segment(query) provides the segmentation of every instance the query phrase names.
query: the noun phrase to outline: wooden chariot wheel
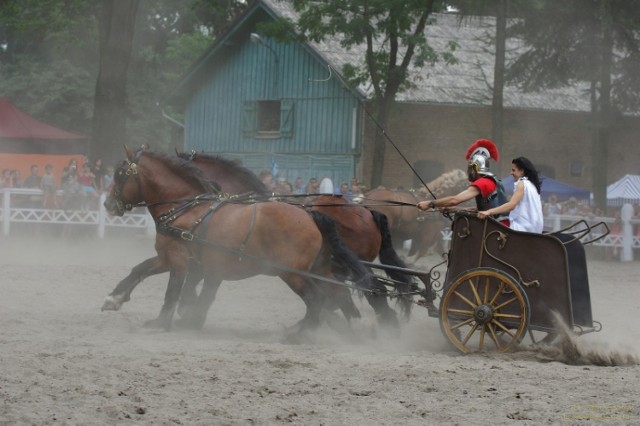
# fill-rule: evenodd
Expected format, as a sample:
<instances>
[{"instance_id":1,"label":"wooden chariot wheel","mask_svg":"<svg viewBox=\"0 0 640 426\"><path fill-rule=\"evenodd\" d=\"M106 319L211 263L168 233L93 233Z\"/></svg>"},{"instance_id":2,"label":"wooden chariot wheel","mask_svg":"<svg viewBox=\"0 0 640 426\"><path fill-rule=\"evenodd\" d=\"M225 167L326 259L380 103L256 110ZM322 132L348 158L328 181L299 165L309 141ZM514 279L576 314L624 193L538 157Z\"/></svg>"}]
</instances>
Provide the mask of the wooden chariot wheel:
<instances>
[{"instance_id":1,"label":"wooden chariot wheel","mask_svg":"<svg viewBox=\"0 0 640 426\"><path fill-rule=\"evenodd\" d=\"M440 305L440 325L443 333L455 348L464 353L475 352L506 352L519 343L527 332L529 322L530 310L529 302L526 294L518 282L512 277L497 269L484 267L471 269L455 277L445 289Z\"/></svg>"}]
</instances>

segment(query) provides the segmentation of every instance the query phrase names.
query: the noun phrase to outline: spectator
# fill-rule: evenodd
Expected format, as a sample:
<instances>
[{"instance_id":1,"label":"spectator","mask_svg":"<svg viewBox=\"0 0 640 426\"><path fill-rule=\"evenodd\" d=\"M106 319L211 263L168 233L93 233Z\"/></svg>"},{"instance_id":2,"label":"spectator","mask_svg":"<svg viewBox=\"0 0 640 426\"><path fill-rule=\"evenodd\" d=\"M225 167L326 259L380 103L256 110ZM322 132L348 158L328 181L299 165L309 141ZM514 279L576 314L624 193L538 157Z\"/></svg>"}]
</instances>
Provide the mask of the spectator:
<instances>
[{"instance_id":1,"label":"spectator","mask_svg":"<svg viewBox=\"0 0 640 426\"><path fill-rule=\"evenodd\" d=\"M43 207L49 209L57 208L56 192L55 177L53 173L53 167L50 163L45 166L45 172L41 180L41 188L43 191Z\"/></svg>"},{"instance_id":2,"label":"spectator","mask_svg":"<svg viewBox=\"0 0 640 426\"><path fill-rule=\"evenodd\" d=\"M568 201L565 202L563 209L563 214L572 215L578 215L579 212L578 207L577 199L574 197L570 197Z\"/></svg>"},{"instance_id":3,"label":"spectator","mask_svg":"<svg viewBox=\"0 0 640 426\"><path fill-rule=\"evenodd\" d=\"M91 171L91 166L87 163L85 163L82 168L82 170L77 179L78 182L82 188L83 192L92 199L97 199L99 195L96 188L95 175Z\"/></svg>"},{"instance_id":4,"label":"spectator","mask_svg":"<svg viewBox=\"0 0 640 426\"><path fill-rule=\"evenodd\" d=\"M260 179L267 188L268 191L273 192L274 190L274 186L272 180L272 173L266 170L264 170L259 173L259 177Z\"/></svg>"},{"instance_id":5,"label":"spectator","mask_svg":"<svg viewBox=\"0 0 640 426\"><path fill-rule=\"evenodd\" d=\"M105 173L103 162L101 158L96 158L91 165L91 172L93 173L96 185L96 189L100 192L103 189L101 185L102 183L102 178Z\"/></svg>"},{"instance_id":6,"label":"spectator","mask_svg":"<svg viewBox=\"0 0 640 426\"><path fill-rule=\"evenodd\" d=\"M114 173L114 167L109 165L106 169L106 173L102 176L102 178L100 186L102 190L102 191L107 192L107 193L111 191L113 185Z\"/></svg>"},{"instance_id":7,"label":"spectator","mask_svg":"<svg viewBox=\"0 0 640 426\"><path fill-rule=\"evenodd\" d=\"M355 180L355 183L352 182L350 190L352 195L352 198L362 195L363 193L362 187Z\"/></svg>"},{"instance_id":8,"label":"spectator","mask_svg":"<svg viewBox=\"0 0 640 426\"><path fill-rule=\"evenodd\" d=\"M33 164L30 169L30 174L25 180L22 187L29 188L41 188L41 176L39 176L39 169L38 165Z\"/></svg>"},{"instance_id":9,"label":"spectator","mask_svg":"<svg viewBox=\"0 0 640 426\"><path fill-rule=\"evenodd\" d=\"M297 177L294 182L293 184L293 188L292 193L295 194L304 194L305 190L303 180L301 177Z\"/></svg>"},{"instance_id":10,"label":"spectator","mask_svg":"<svg viewBox=\"0 0 640 426\"><path fill-rule=\"evenodd\" d=\"M349 184L345 181L343 181L340 186L335 192L336 195L342 196L348 200L351 201L353 195L349 187Z\"/></svg>"},{"instance_id":11,"label":"spectator","mask_svg":"<svg viewBox=\"0 0 640 426\"><path fill-rule=\"evenodd\" d=\"M20 170L14 169L12 170L11 171L11 178L13 183L13 187L19 188L23 187L24 182L21 178Z\"/></svg>"},{"instance_id":12,"label":"spectator","mask_svg":"<svg viewBox=\"0 0 640 426\"><path fill-rule=\"evenodd\" d=\"M77 174L70 173L66 181L63 186L63 208L66 210L79 210L83 207L84 199L86 198L81 185L77 180Z\"/></svg>"},{"instance_id":13,"label":"spectator","mask_svg":"<svg viewBox=\"0 0 640 426\"><path fill-rule=\"evenodd\" d=\"M291 183L286 180L286 178L280 177L282 178L278 178L275 190L276 193L280 195L290 195L294 192L293 191Z\"/></svg>"},{"instance_id":14,"label":"spectator","mask_svg":"<svg viewBox=\"0 0 640 426\"><path fill-rule=\"evenodd\" d=\"M11 169L4 169L2 173L2 178L1 187L4 188L10 188L14 187L14 181Z\"/></svg>"},{"instance_id":15,"label":"spectator","mask_svg":"<svg viewBox=\"0 0 640 426\"><path fill-rule=\"evenodd\" d=\"M313 177L311 178L310 178L306 187L306 193L309 194L317 194L319 189L319 186L317 178Z\"/></svg>"},{"instance_id":16,"label":"spectator","mask_svg":"<svg viewBox=\"0 0 640 426\"><path fill-rule=\"evenodd\" d=\"M545 206L545 215L558 215L562 213L562 207L558 202L557 197L554 193L549 197L548 201Z\"/></svg>"},{"instance_id":17,"label":"spectator","mask_svg":"<svg viewBox=\"0 0 640 426\"><path fill-rule=\"evenodd\" d=\"M66 183L70 180L71 175L75 176L76 180L77 179L78 173L77 161L75 158L71 158L73 159L70 159L68 165L63 169L62 180L61 182L63 187L64 187Z\"/></svg>"}]
</instances>

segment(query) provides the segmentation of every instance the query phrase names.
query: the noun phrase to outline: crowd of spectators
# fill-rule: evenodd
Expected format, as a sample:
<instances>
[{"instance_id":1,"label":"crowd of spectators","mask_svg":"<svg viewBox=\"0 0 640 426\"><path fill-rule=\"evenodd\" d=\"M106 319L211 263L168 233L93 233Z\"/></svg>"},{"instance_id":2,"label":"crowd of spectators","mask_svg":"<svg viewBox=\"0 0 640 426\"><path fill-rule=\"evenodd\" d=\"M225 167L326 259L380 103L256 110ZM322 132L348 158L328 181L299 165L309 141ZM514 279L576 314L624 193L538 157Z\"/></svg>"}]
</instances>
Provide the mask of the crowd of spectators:
<instances>
[{"instance_id":1,"label":"crowd of spectators","mask_svg":"<svg viewBox=\"0 0 640 426\"><path fill-rule=\"evenodd\" d=\"M43 208L52 209L61 208L67 210L96 209L98 200L101 193L110 191L113 181L114 167L104 167L101 159L97 159L91 162L84 156L81 168L76 158L71 158L61 172L59 180L52 163L44 165L44 173L40 175L41 166L37 164L31 165L29 176L22 181L19 171L15 169L3 169L0 184L0 189L9 188L21 188L42 189L42 195L30 195L21 199L18 195L16 202L30 208ZM62 196L57 192L62 189Z\"/></svg>"},{"instance_id":2,"label":"crowd of spectators","mask_svg":"<svg viewBox=\"0 0 640 426\"><path fill-rule=\"evenodd\" d=\"M271 172L264 170L259 173L259 177L269 191L277 195L314 195L322 193L320 183L329 181L332 188L332 195L342 196L351 201L353 198L366 192L366 187L355 178L351 178L350 182L343 181L338 185L334 185L330 178L325 176L320 179L316 177L311 177L305 185L303 177L298 177L291 183L284 177L278 176L274 179Z\"/></svg>"}]
</instances>

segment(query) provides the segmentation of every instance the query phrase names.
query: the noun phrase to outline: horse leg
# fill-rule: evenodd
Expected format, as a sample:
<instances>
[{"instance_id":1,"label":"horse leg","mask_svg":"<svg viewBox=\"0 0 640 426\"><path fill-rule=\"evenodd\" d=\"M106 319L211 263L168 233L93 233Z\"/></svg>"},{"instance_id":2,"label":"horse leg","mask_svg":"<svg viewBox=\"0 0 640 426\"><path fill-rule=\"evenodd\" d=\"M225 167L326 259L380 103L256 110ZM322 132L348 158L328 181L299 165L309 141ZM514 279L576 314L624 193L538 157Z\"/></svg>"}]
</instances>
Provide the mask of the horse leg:
<instances>
[{"instance_id":1,"label":"horse leg","mask_svg":"<svg viewBox=\"0 0 640 426\"><path fill-rule=\"evenodd\" d=\"M196 298L192 304L187 306L180 319L176 320L176 325L186 328L195 329L202 329L203 326L206 320L207 314L211 306L214 301L219 287L222 281L221 280L208 277L204 281L200 295Z\"/></svg>"},{"instance_id":2,"label":"horse leg","mask_svg":"<svg viewBox=\"0 0 640 426\"><path fill-rule=\"evenodd\" d=\"M202 267L199 263L193 262L190 266L189 271L181 292L179 303L177 310L178 314L182 317L188 311L197 303L198 297L196 289L198 284L203 279Z\"/></svg>"},{"instance_id":3,"label":"horse leg","mask_svg":"<svg viewBox=\"0 0 640 426\"><path fill-rule=\"evenodd\" d=\"M135 287L147 277L162 273L168 271L168 265L164 264L157 256L144 261L133 268L128 276L123 279L107 297L101 309L103 311L108 310L115 311L119 310L122 304L130 300L130 296Z\"/></svg>"},{"instance_id":4,"label":"horse leg","mask_svg":"<svg viewBox=\"0 0 640 426\"><path fill-rule=\"evenodd\" d=\"M300 343L310 339L306 332L317 329L320 323L320 313L325 301L326 296L321 292L313 281L297 274L286 273L279 275L295 293L302 299L306 306L306 312L304 317L294 325L287 329L285 340L290 343Z\"/></svg>"},{"instance_id":5,"label":"horse leg","mask_svg":"<svg viewBox=\"0 0 640 426\"><path fill-rule=\"evenodd\" d=\"M186 272L172 270L170 273L170 277L165 296L165 301L157 318L146 322L144 326L154 328L163 328L167 331L171 330L171 325L183 284L186 276Z\"/></svg>"},{"instance_id":6,"label":"horse leg","mask_svg":"<svg viewBox=\"0 0 640 426\"><path fill-rule=\"evenodd\" d=\"M372 215L380 233L381 237L381 243L378 255L381 264L405 268L408 267L400 257L394 248L391 235L386 216L378 212L372 211ZM399 293L409 293L399 297L398 302L405 318L409 318L411 312L412 302L412 297L410 293L414 288L414 285L411 276L403 273L389 270L387 273L389 277L398 283L396 288Z\"/></svg>"}]
</instances>

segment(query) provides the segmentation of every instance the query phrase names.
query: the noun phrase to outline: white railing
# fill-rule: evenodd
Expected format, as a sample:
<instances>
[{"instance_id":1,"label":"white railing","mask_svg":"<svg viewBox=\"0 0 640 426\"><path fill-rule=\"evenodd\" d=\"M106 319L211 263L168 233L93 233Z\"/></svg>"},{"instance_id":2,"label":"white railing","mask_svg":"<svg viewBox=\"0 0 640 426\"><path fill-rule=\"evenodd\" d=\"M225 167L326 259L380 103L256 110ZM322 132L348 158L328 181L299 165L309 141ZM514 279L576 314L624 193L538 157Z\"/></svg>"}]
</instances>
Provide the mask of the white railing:
<instances>
[{"instance_id":1,"label":"white railing","mask_svg":"<svg viewBox=\"0 0 640 426\"><path fill-rule=\"evenodd\" d=\"M2 195L2 205L0 205L0 216L2 223L2 231L4 235L9 235L12 223L34 223L84 225L95 225L98 237L104 238L106 229L120 227L144 230L148 236L155 236L155 224L153 219L145 209L128 213L121 217L112 216L108 215L103 205L107 194L103 194L96 200L88 200L83 208L77 209L43 208L42 204L43 192L38 189L14 188L5 188L0 191ZM62 201L64 196L63 191L59 190L56 194L57 200Z\"/></svg>"},{"instance_id":2,"label":"white railing","mask_svg":"<svg viewBox=\"0 0 640 426\"><path fill-rule=\"evenodd\" d=\"M127 228L144 230L148 236L155 236L155 224L153 219L145 209L137 209L120 217L108 215L103 205L107 194L102 194L98 200L92 200L85 208L72 210L57 208L53 209L38 207L42 205L43 192L38 189L12 188L0 189L2 196L2 205L0 205L0 217L2 224L2 231L4 235L9 235L12 223L36 223L82 225L94 225L98 236L103 239L108 228ZM633 249L640 249L640 236L636 236L633 231L635 226L640 225L640 219L633 218L633 207L629 205L624 205L621 211L621 218L617 219L612 217L589 217L570 215L550 215L545 218L545 231L556 231L582 220L591 225L601 222L607 223L612 231L617 220L619 231L613 232L592 244L595 246L616 248L621 261L633 261ZM603 228L595 228L591 233L583 237L584 241L594 239L602 235ZM448 244L451 238L451 230L447 227L441 231L443 241ZM57 198L61 201L64 196L62 191L57 191Z\"/></svg>"}]
</instances>

